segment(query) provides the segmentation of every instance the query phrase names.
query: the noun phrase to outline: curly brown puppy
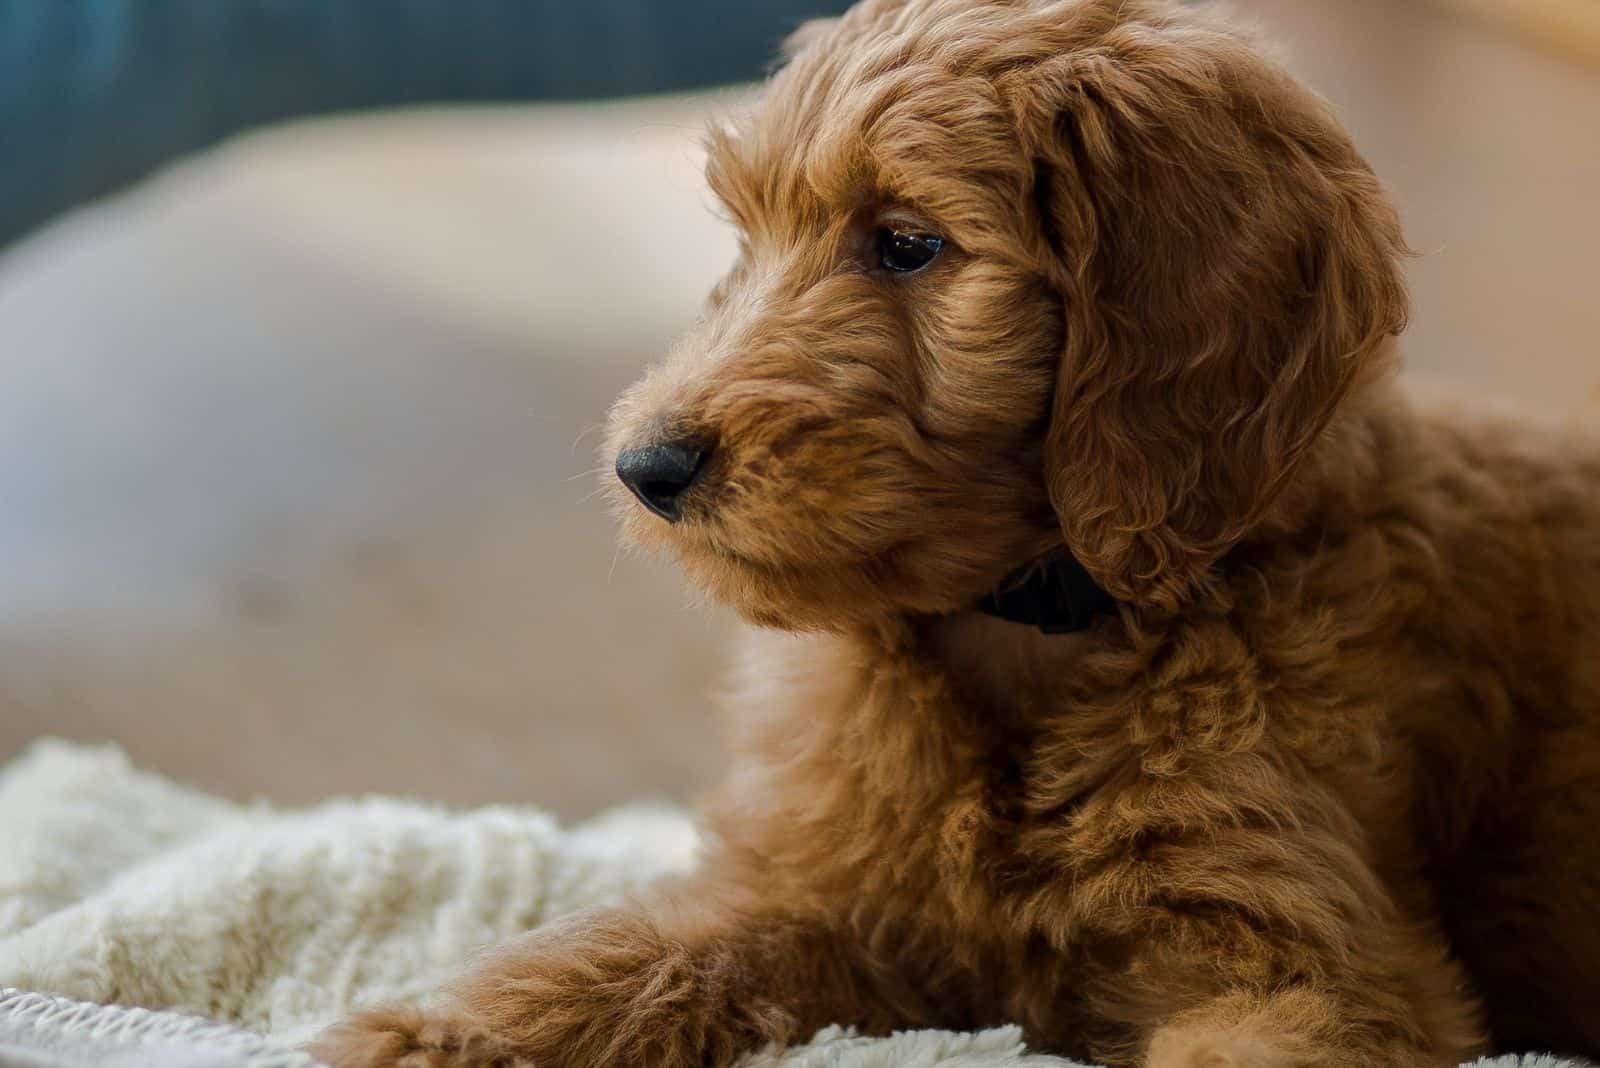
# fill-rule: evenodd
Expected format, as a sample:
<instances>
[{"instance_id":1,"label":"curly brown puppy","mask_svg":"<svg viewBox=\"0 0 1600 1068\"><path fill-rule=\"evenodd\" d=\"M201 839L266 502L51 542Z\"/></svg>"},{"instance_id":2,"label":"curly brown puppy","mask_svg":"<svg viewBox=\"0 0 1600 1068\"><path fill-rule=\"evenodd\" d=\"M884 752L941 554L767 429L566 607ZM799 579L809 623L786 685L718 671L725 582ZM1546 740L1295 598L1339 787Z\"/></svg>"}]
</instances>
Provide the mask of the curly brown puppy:
<instances>
[{"instance_id":1,"label":"curly brown puppy","mask_svg":"<svg viewBox=\"0 0 1600 1068\"><path fill-rule=\"evenodd\" d=\"M841 1022L868 1030L1022 1022L1035 1046L1121 1066L1442 1066L1494 1047L1600 1054L1600 845L1600 441L1407 400L1392 380L1393 340L1407 316L1397 215L1328 107L1212 16L1152 0L867 0L840 20L807 27L749 123L712 133L709 180L742 231L743 250L694 333L617 405L612 431L632 541L670 552L712 594L773 629L746 658L739 707L752 728L744 765L706 812L713 840L700 875L643 901L542 930L479 965L436 1011L365 1014L329 1035L320 1051L334 1066L725 1065L745 1051Z\"/></svg>"}]
</instances>

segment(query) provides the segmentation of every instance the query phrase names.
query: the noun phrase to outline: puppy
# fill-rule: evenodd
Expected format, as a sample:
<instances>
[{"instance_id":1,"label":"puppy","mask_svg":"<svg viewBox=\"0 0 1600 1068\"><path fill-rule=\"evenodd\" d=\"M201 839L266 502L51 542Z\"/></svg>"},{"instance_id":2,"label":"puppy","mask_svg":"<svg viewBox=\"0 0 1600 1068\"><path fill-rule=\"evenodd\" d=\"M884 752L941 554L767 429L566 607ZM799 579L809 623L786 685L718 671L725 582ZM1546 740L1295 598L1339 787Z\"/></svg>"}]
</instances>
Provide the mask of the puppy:
<instances>
[{"instance_id":1,"label":"puppy","mask_svg":"<svg viewBox=\"0 0 1600 1068\"><path fill-rule=\"evenodd\" d=\"M611 428L628 539L672 555L711 594L771 629L746 656L737 705L750 730L742 767L705 813L711 843L700 874L642 901L541 930L483 961L433 1011L372 1011L329 1033L319 1051L336 1068L723 1064L838 1022L870 1031L1021 1023L1034 1046L1110 1065L1209 1068L1443 1066L1500 1047L1600 1055L1600 844L1600 441L1408 400L1393 382L1394 344L1407 316L1401 228L1382 188L1327 107L1212 15L1154 0L865 0L840 20L806 26L752 120L711 134L708 180L742 233L742 251L691 336L618 403Z\"/></svg>"}]
</instances>

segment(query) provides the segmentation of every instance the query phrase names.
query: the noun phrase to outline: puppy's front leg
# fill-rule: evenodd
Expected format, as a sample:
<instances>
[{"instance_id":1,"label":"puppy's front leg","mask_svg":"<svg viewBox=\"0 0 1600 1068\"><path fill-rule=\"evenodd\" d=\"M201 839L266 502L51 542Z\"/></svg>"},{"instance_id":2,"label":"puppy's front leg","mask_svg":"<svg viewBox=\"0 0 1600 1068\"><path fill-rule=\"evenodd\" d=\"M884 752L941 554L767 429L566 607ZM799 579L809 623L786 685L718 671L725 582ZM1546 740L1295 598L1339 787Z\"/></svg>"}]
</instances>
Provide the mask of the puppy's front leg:
<instances>
[{"instance_id":1,"label":"puppy's front leg","mask_svg":"<svg viewBox=\"0 0 1600 1068\"><path fill-rule=\"evenodd\" d=\"M829 1023L852 1023L870 1032L916 1023L917 997L869 960L864 950L828 919L728 885L692 884L663 892L649 902L583 914L539 930L488 958L453 989L440 1011L376 1010L355 1017L324 1036L313 1051L334 1068L558 1068L562 1066L717 1066L769 1043L802 1040Z\"/></svg>"},{"instance_id":2,"label":"puppy's front leg","mask_svg":"<svg viewBox=\"0 0 1600 1068\"><path fill-rule=\"evenodd\" d=\"M1482 1023L1464 975L1436 933L1405 920L1352 844L1359 839L1347 824L1318 830L1319 820L1342 824L1337 813L1326 808L1273 820L1245 820L1206 831L1150 832L1138 859L1111 860L1092 886L1114 905L1094 921L1121 951L1108 954L1106 966L1088 977L1091 1014L1122 1030L1123 1037L1097 1052L1110 1063L1148 1068L1445 1068L1483 1051Z\"/></svg>"},{"instance_id":3,"label":"puppy's front leg","mask_svg":"<svg viewBox=\"0 0 1600 1068\"><path fill-rule=\"evenodd\" d=\"M1396 1019L1374 1025L1371 1003L1392 998L1392 990L1346 991L1305 986L1287 986L1279 990L1240 989L1216 997L1156 1028L1144 1063L1149 1068L1454 1068L1474 1049L1475 1043L1441 1044L1420 1033L1420 1027ZM1464 1005L1459 1012L1465 1018L1471 1014Z\"/></svg>"}]
</instances>

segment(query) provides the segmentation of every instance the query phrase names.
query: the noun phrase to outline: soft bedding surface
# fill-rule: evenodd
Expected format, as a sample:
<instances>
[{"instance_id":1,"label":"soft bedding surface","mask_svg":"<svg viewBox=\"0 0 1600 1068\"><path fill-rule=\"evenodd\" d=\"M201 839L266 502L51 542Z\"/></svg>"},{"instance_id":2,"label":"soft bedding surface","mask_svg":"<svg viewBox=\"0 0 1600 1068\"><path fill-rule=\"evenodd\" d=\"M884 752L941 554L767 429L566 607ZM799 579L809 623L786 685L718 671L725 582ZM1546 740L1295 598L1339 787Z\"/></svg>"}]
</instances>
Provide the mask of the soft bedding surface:
<instances>
[{"instance_id":1,"label":"soft bedding surface","mask_svg":"<svg viewBox=\"0 0 1600 1068\"><path fill-rule=\"evenodd\" d=\"M339 801L300 811L231 804L137 771L118 750L43 741L0 773L0 989L0 1038L0 1068L296 1068L295 1048L355 1005L425 997L478 949L564 913L611 898L694 862L697 836L685 814L662 808L624 808L567 830L533 808L495 807L463 812L386 799ZM928 1031L870 1040L829 1028L807 1045L751 1057L747 1068L1069 1068L1071 1062L1027 1052L1016 1028L969 1034ZM1524 1068L1556 1068L1564 1062L1528 1057ZM128 1012L101 1004L159 1011Z\"/></svg>"}]
</instances>

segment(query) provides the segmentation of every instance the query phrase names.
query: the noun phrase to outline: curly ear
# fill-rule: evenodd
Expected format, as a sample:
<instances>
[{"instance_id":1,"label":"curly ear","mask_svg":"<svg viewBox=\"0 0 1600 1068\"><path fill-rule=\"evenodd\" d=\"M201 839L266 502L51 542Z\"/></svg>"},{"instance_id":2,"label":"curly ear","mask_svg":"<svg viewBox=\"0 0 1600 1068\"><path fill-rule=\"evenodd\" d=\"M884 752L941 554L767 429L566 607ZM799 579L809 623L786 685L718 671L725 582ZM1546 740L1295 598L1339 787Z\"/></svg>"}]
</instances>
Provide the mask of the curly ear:
<instances>
[{"instance_id":1,"label":"curly ear","mask_svg":"<svg viewBox=\"0 0 1600 1068\"><path fill-rule=\"evenodd\" d=\"M1261 518L1356 382L1387 365L1385 339L1403 329L1408 306L1400 264L1405 249L1396 215L1376 179L1327 107L1232 33L1201 24L1115 25L1091 48L1074 49L1009 76L1006 90L1034 165L1042 260L1064 299L1066 337L1046 445L1046 480L1068 545L1107 591L1129 602L1175 607L1203 581L1211 566Z\"/></svg>"}]
</instances>

